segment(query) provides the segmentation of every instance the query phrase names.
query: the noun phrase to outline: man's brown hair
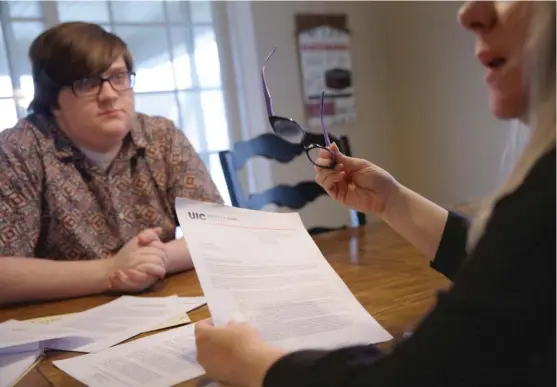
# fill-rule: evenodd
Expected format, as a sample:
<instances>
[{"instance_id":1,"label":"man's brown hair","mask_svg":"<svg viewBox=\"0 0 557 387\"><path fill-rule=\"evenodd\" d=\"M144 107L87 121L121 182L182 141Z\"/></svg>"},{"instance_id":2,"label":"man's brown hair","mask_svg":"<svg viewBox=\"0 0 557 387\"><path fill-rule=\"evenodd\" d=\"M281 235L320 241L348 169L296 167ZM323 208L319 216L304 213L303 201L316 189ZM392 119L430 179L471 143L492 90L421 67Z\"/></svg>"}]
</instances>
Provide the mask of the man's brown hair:
<instances>
[{"instance_id":1,"label":"man's brown hair","mask_svg":"<svg viewBox=\"0 0 557 387\"><path fill-rule=\"evenodd\" d=\"M41 33L32 43L29 50L29 58L31 62L34 85L34 98L28 109L36 113L52 115L51 108L58 108L58 96L61 89L72 85L75 81L85 78L102 74L122 55L129 72L133 71L133 60L130 52L124 41L116 35L106 31L100 26L96 24L83 22L67 22L55 26Z\"/></svg>"}]
</instances>

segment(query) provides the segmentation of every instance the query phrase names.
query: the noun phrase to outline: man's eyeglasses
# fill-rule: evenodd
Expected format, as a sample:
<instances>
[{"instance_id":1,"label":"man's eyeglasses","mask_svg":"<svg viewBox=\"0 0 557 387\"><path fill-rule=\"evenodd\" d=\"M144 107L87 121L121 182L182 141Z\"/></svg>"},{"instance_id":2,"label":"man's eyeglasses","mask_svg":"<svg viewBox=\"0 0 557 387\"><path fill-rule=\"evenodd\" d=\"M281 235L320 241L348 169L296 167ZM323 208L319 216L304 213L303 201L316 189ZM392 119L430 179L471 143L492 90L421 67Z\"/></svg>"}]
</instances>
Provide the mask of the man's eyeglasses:
<instances>
[{"instance_id":1,"label":"man's eyeglasses","mask_svg":"<svg viewBox=\"0 0 557 387\"><path fill-rule=\"evenodd\" d=\"M71 86L73 93L78 97L96 96L100 91L104 82L108 82L113 89L118 92L128 91L134 87L135 79L135 73L131 72L119 72L109 75L108 77L94 76L75 81Z\"/></svg>"},{"instance_id":2,"label":"man's eyeglasses","mask_svg":"<svg viewBox=\"0 0 557 387\"><path fill-rule=\"evenodd\" d=\"M326 147L319 144L312 143L308 143L306 139L306 133L302 127L292 119L274 115L272 101L265 79L264 69L269 60L277 49L275 47L272 52L269 54L261 68L261 73L263 89L268 117L270 123L276 135L289 142L295 144L301 144L309 160L315 165L322 168L332 169L336 166L335 155L329 148L331 144L327 130L324 124L324 103L325 91L322 90L320 104L320 115L322 128ZM319 155L321 148L331 153L331 158L319 160Z\"/></svg>"}]
</instances>

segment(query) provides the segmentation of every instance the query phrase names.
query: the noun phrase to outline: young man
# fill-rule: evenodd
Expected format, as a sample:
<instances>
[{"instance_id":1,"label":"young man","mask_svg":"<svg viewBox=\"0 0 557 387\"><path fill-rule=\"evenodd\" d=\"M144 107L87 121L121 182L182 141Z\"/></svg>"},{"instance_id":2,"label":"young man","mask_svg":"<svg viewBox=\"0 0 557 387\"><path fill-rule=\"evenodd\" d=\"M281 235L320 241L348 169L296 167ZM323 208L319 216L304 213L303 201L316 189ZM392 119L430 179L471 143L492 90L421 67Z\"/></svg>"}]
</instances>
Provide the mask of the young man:
<instances>
[{"instance_id":1,"label":"young man","mask_svg":"<svg viewBox=\"0 0 557 387\"><path fill-rule=\"evenodd\" d=\"M108 291L136 292L145 289L167 273L190 269L192 264L185 241L174 239L177 219L174 208L175 197L184 197L204 201L223 202L204 165L183 133L169 120L135 113L133 96L134 74L132 57L125 43L118 37L95 24L73 22L58 25L44 32L30 45L29 56L32 64L35 93L30 109L32 113L15 126L0 133L0 282L0 304L21 301L74 297Z\"/></svg>"}]
</instances>

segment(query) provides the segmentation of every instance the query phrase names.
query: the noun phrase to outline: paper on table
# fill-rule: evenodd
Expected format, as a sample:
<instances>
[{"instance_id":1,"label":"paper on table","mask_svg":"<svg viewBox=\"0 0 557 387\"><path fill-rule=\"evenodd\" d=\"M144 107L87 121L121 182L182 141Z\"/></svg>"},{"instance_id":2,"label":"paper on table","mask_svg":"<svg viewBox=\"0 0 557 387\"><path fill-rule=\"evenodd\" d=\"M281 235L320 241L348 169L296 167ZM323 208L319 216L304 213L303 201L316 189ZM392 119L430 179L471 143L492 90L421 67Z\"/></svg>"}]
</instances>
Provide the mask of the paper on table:
<instances>
[{"instance_id":1,"label":"paper on table","mask_svg":"<svg viewBox=\"0 0 557 387\"><path fill-rule=\"evenodd\" d=\"M143 332L144 333L160 330L187 324L191 322L191 320L188 315L184 311L183 315L176 316Z\"/></svg>"},{"instance_id":2,"label":"paper on table","mask_svg":"<svg viewBox=\"0 0 557 387\"><path fill-rule=\"evenodd\" d=\"M33 351L38 350L43 348L42 343L41 341L37 341L32 343L20 345L10 346L11 347L0 348L0 355L7 354L25 352Z\"/></svg>"},{"instance_id":3,"label":"paper on table","mask_svg":"<svg viewBox=\"0 0 557 387\"><path fill-rule=\"evenodd\" d=\"M47 348L82 352L96 352L119 343L148 330L174 317L180 313L185 313L178 297L160 297L156 298L123 296L111 302L61 319L44 326L63 328L70 328L78 330L94 338L94 342L84 345L71 339L60 339Z\"/></svg>"},{"instance_id":4,"label":"paper on table","mask_svg":"<svg viewBox=\"0 0 557 387\"><path fill-rule=\"evenodd\" d=\"M181 313L168 320L153 327L141 333L145 333L160 330L168 328L187 324L191 322L191 320L187 314L187 312L194 310L206 304L205 297L178 297L178 301L184 308L185 313ZM27 322L41 324L49 324L67 317L73 316L76 313L74 313L55 315L31 319L25 320Z\"/></svg>"},{"instance_id":5,"label":"paper on table","mask_svg":"<svg viewBox=\"0 0 557 387\"><path fill-rule=\"evenodd\" d=\"M158 325L153 328L149 329L149 332L186 324L191 322L191 320L187 314L188 313L183 313L172 318ZM206 304L206 301L204 297L178 297L178 301L183 308L184 312L189 312L194 310Z\"/></svg>"},{"instance_id":6,"label":"paper on table","mask_svg":"<svg viewBox=\"0 0 557 387\"><path fill-rule=\"evenodd\" d=\"M161 387L172 386L178 383L203 375L205 370L196 362L196 352L194 332L194 324L159 333L111 348L98 353L79 356L73 358L52 362L55 366L90 387L122 387L126 386Z\"/></svg>"},{"instance_id":7,"label":"paper on table","mask_svg":"<svg viewBox=\"0 0 557 387\"><path fill-rule=\"evenodd\" d=\"M14 320L8 320L0 325L0 353L6 353L28 351L40 349L42 345L50 342L55 339L65 339L69 338L78 341L82 344L90 342L92 339L83 336L89 336L81 332L70 328L66 328L47 326L40 326L26 322Z\"/></svg>"},{"instance_id":8,"label":"paper on table","mask_svg":"<svg viewBox=\"0 0 557 387\"><path fill-rule=\"evenodd\" d=\"M141 333L145 333L168 328L187 324L191 322L191 320L186 312L181 315L178 315ZM42 324L49 324L74 315L76 313L69 313L67 314L55 315L26 320L24 320L31 323Z\"/></svg>"},{"instance_id":9,"label":"paper on table","mask_svg":"<svg viewBox=\"0 0 557 387\"><path fill-rule=\"evenodd\" d=\"M74 315L76 313L66 313L68 314L63 314L47 316L24 320L23 321L31 323L39 324L43 324L47 325L54 322L58 321L61 319Z\"/></svg>"},{"instance_id":10,"label":"paper on table","mask_svg":"<svg viewBox=\"0 0 557 387\"><path fill-rule=\"evenodd\" d=\"M203 296L196 296L194 297L178 297L181 303L185 306L187 311L192 311L206 304L206 298Z\"/></svg>"},{"instance_id":11,"label":"paper on table","mask_svg":"<svg viewBox=\"0 0 557 387\"><path fill-rule=\"evenodd\" d=\"M39 349L39 350L0 355L0 387L10 387L15 385L28 371L31 368L36 364L38 359L43 355L43 351Z\"/></svg>"},{"instance_id":12,"label":"paper on table","mask_svg":"<svg viewBox=\"0 0 557 387\"><path fill-rule=\"evenodd\" d=\"M215 324L222 325L233 319L243 319L254 325L265 339L290 350L305 348L334 348L347 345L376 343L389 340L393 337L365 310L325 259L306 230L298 214L261 212L177 198L176 207L179 222L185 236L201 286L207 299L212 318Z\"/></svg>"}]
</instances>

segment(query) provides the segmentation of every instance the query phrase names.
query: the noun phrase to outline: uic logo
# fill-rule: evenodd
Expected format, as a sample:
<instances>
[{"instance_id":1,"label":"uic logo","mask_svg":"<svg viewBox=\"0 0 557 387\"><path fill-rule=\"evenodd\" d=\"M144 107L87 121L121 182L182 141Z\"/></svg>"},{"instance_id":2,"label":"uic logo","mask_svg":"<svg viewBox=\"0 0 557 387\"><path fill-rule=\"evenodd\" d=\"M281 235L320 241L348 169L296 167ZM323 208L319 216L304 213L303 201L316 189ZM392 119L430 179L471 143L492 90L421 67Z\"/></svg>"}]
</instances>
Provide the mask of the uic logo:
<instances>
[{"instance_id":1,"label":"uic logo","mask_svg":"<svg viewBox=\"0 0 557 387\"><path fill-rule=\"evenodd\" d=\"M191 219L195 219L206 220L206 215L202 213L192 212L188 212L188 214Z\"/></svg>"}]
</instances>

